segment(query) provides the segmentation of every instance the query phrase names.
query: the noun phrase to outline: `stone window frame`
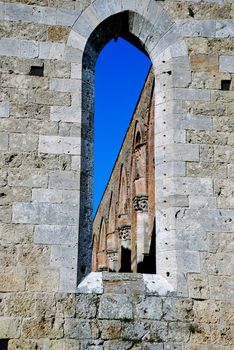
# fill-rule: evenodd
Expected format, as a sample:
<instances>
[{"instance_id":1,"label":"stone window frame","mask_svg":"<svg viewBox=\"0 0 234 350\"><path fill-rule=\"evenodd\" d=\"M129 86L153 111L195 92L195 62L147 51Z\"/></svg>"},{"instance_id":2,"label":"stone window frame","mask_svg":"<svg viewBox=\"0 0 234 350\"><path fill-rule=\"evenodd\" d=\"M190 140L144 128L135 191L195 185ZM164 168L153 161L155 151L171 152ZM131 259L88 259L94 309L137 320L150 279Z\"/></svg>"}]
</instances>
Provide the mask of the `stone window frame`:
<instances>
[{"instance_id":1,"label":"stone window frame","mask_svg":"<svg viewBox=\"0 0 234 350\"><path fill-rule=\"evenodd\" d=\"M102 32L101 24L113 16L126 16L126 12L131 15L131 21L126 38L138 47L145 49L151 60L155 73L155 137L161 140L160 133L165 135L163 142L156 144L155 161L157 207L156 214L157 240L157 273L164 277L171 283L179 295L186 295L186 273L191 272L200 272L193 268L193 263L188 263L185 256L181 256L176 244L179 233L176 222L176 214L179 205L171 204L165 209L164 201L170 193L163 184L164 180L169 180L173 189L173 195L176 195L178 177L185 176L185 161L192 159L190 150L193 145L189 145L182 139L178 140L177 131L183 129L179 123L178 106L184 101L193 99L197 92L189 88L187 83L191 78L191 71L187 47L180 31L179 25L173 21L161 5L154 0L127 0L123 1L117 0L94 0L81 14L72 26L67 45L71 53L75 50L80 52L76 61L73 65L79 71L75 78L81 80L81 88L78 94L74 94L73 103L76 108L76 116L81 119L82 131L81 154L81 204L79 238L78 267L78 282L85 276L79 272L80 266L86 265L85 275L91 271L91 228L92 222L87 217L91 217L92 205L92 165L87 165L87 158L90 158L92 164L93 144L93 118L94 74L95 64L99 52L95 51L90 42L93 33L99 28L99 45L104 47L107 42L100 38L102 33L104 39L107 33ZM177 155L183 147L184 153L188 148L188 154L183 157ZM170 239L169 248L165 251L163 241ZM82 238L90 231L90 235L84 242ZM90 188L89 195L83 188ZM81 105L74 102L78 100L82 101Z\"/></svg>"}]
</instances>

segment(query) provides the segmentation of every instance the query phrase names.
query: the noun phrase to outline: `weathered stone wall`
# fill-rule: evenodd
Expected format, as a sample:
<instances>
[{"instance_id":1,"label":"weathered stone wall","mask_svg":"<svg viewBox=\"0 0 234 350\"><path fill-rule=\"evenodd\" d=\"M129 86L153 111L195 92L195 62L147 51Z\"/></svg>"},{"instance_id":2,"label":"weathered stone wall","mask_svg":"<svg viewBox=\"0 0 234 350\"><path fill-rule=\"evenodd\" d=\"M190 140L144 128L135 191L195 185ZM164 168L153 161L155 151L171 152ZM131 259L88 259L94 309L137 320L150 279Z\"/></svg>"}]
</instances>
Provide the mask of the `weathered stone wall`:
<instances>
[{"instance_id":1,"label":"weathered stone wall","mask_svg":"<svg viewBox=\"0 0 234 350\"><path fill-rule=\"evenodd\" d=\"M233 99L234 49L233 0L178 1L132 0L59 1L54 0L26 1L0 2L1 35L0 44L1 89L0 96L0 247L0 339L9 339L9 349L125 349L233 350L233 242L234 238L233 177L233 158L234 108ZM91 223L92 179L93 80L95 59L106 40L115 34L116 26L105 27L105 20L118 13L118 23L129 20L124 32L120 25L118 32L132 40L135 35L149 54L155 70L155 144L157 213L157 270L172 283L177 294L172 297L142 296L145 301L143 307L138 296L121 294L111 297L105 292L102 296L76 295L77 273L85 275L90 267L90 230L84 231ZM91 37L93 30L101 38L96 47ZM80 246L87 247L87 251L78 251L78 235ZM122 11L131 11L123 20ZM82 68L82 61L84 50L87 55ZM130 312L123 316L126 304ZM80 193L82 199L80 215Z\"/></svg>"}]
</instances>

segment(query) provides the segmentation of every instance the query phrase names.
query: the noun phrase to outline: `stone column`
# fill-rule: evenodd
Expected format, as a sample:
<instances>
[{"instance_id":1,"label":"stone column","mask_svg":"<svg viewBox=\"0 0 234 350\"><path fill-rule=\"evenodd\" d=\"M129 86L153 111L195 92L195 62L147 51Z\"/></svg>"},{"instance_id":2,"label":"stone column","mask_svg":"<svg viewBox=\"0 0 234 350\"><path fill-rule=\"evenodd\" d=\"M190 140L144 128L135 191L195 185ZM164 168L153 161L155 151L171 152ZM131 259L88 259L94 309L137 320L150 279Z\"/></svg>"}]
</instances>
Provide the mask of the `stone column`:
<instances>
[{"instance_id":1,"label":"stone column","mask_svg":"<svg viewBox=\"0 0 234 350\"><path fill-rule=\"evenodd\" d=\"M136 228L137 246L137 265L138 267L140 263L143 263L144 258L144 254L148 253L148 248L149 244L148 239L148 196L145 194L139 194L133 198L133 206L136 212L137 216L136 222L137 222Z\"/></svg>"}]
</instances>

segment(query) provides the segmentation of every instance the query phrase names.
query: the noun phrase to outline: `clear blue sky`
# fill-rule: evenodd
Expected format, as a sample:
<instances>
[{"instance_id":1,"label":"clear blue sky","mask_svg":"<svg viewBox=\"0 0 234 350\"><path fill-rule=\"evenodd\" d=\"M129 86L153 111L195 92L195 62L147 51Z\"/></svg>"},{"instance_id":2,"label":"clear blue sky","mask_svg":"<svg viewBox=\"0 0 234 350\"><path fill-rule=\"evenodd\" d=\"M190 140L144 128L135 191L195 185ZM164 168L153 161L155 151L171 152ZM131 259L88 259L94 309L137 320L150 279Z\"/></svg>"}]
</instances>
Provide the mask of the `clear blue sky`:
<instances>
[{"instance_id":1,"label":"clear blue sky","mask_svg":"<svg viewBox=\"0 0 234 350\"><path fill-rule=\"evenodd\" d=\"M113 40L106 45L99 55L96 66L95 79L95 132L94 155L94 213L95 213L108 181L114 164L122 143L138 99L151 64L150 60L140 51L132 45L123 39L119 38L117 43Z\"/></svg>"}]
</instances>

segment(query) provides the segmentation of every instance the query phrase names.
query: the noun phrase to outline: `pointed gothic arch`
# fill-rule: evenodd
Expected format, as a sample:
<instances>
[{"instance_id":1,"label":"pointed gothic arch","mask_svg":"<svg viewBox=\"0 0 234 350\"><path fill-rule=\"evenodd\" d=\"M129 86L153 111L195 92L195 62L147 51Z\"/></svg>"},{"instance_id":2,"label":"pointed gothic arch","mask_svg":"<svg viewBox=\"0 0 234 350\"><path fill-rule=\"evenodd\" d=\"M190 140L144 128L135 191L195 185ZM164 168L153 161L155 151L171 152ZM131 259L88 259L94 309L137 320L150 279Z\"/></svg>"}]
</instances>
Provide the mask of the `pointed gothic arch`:
<instances>
[{"instance_id":1,"label":"pointed gothic arch","mask_svg":"<svg viewBox=\"0 0 234 350\"><path fill-rule=\"evenodd\" d=\"M81 65L80 78L82 85L81 90L74 94L71 108L76 108L76 114L80 115L82 127L81 160L81 205L80 217L78 266L86 266L85 270L78 269L78 280L82 279L91 269L91 264L90 260L91 252L90 246L92 221L90 220L92 208L92 163L86 161L93 158L93 103L94 69L97 57L100 51L110 39L121 36L135 45L150 57L155 71L155 114L156 118L155 139L163 132L164 134L178 128L177 113L179 103L191 97L193 93L182 79L178 79L182 72L186 72L188 77L191 72L186 45L180 33L180 28L170 17L160 4L154 0L131 0L127 1L105 0L96 0L82 12L73 25L68 40L69 54L77 57L73 60ZM177 168L170 165L173 161L177 161L177 143L183 142L172 135L166 145L160 148L160 143L156 144L155 161L156 183L158 206L156 213L157 239L157 272L168 278L177 289L187 272L186 261L177 257L181 255L177 250L176 246L177 233L176 220L171 219L177 209L176 205L172 203L166 210L163 201L168 195L162 183L169 176L171 182L176 181L177 173ZM163 244L167 232L171 232L175 243L171 245L170 251L165 251ZM164 169L168 163L168 171L156 171L163 162ZM81 239L87 232L91 232L86 240ZM174 150L168 158L167 150ZM77 103L80 97L82 104Z\"/></svg>"},{"instance_id":2,"label":"pointed gothic arch","mask_svg":"<svg viewBox=\"0 0 234 350\"><path fill-rule=\"evenodd\" d=\"M127 197L128 189L127 174L125 166L122 164L121 168L119 186L118 205L118 213L119 215L123 215L126 214Z\"/></svg>"}]
</instances>

